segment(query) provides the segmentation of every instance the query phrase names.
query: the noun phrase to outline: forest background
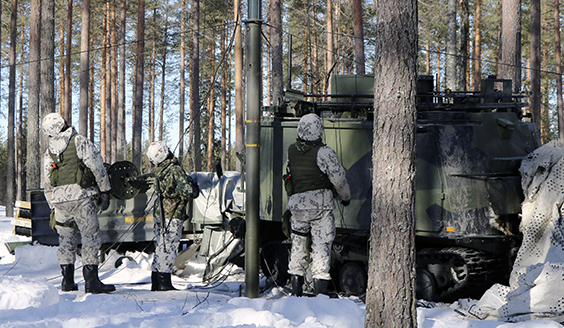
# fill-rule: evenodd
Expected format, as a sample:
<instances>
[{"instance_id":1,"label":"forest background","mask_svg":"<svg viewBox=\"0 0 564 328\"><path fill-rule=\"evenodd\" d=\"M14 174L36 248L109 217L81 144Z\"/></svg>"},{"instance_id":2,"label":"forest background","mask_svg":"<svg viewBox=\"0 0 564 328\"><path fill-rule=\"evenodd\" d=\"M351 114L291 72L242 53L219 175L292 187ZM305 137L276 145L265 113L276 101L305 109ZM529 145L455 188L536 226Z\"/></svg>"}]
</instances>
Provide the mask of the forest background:
<instances>
[{"instance_id":1,"label":"forest background","mask_svg":"<svg viewBox=\"0 0 564 328\"><path fill-rule=\"evenodd\" d=\"M40 140L39 119L49 112L58 111L97 145L107 163L130 159L145 173L148 167L142 151L154 140L166 140L189 171L211 171L218 162L227 170L240 169L240 164L235 153L244 153L244 70L246 1L191 0L129 1L82 0L0 0L0 189L0 205L6 205L8 212L15 199L26 199L25 189L40 187L40 164L45 142ZM559 137L558 112L562 113L560 24L561 18L559 0L546 1L534 0L430 0L418 2L419 30L419 74L434 75L437 90L479 90L480 80L490 75L507 75L507 63L513 68L515 92L529 93L536 72L540 73L539 114L536 120L544 143ZM330 74L373 74L375 23L373 0L332 0L290 1L262 0L263 89L261 98L263 106L280 105L284 90L293 89L307 94L328 93ZM516 59L512 62L502 61L502 46L510 34L517 34ZM535 36L531 17L539 17L540 36ZM540 50L540 63L534 55Z\"/></svg>"}]
</instances>

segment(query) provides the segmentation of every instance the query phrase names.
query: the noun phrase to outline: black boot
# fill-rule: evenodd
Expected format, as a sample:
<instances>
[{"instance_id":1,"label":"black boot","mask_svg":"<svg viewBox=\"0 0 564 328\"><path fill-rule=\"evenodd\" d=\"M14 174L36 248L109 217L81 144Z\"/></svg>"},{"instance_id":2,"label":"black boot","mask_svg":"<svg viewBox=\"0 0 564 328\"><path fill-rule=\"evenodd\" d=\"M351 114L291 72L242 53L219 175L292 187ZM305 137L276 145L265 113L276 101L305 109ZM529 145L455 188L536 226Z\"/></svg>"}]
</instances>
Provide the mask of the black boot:
<instances>
[{"instance_id":1,"label":"black boot","mask_svg":"<svg viewBox=\"0 0 564 328\"><path fill-rule=\"evenodd\" d=\"M78 287L76 283L75 285L74 278L74 265L72 264L67 264L65 265L60 265L61 267L61 272L63 277L62 280L61 286L61 290L65 292L74 291L78 291Z\"/></svg>"},{"instance_id":2,"label":"black boot","mask_svg":"<svg viewBox=\"0 0 564 328\"><path fill-rule=\"evenodd\" d=\"M114 285L106 285L102 283L99 279L98 272L98 265L83 265L83 275L85 282L85 293L92 293L96 294L103 293L108 293L112 292L116 290Z\"/></svg>"},{"instance_id":3,"label":"black boot","mask_svg":"<svg viewBox=\"0 0 564 328\"><path fill-rule=\"evenodd\" d=\"M178 290L172 286L171 277L171 273L167 273L156 272L152 273L156 276L156 285L154 282L153 284L155 288L154 290L152 285L152 291L159 291Z\"/></svg>"},{"instance_id":4,"label":"black boot","mask_svg":"<svg viewBox=\"0 0 564 328\"><path fill-rule=\"evenodd\" d=\"M330 291L329 292L328 287L330 280L318 279L314 279L314 293L315 295L322 294L329 296L331 298L338 298L338 294L336 292Z\"/></svg>"},{"instance_id":5,"label":"black boot","mask_svg":"<svg viewBox=\"0 0 564 328\"><path fill-rule=\"evenodd\" d=\"M151 291L155 291L159 289L158 272L153 271L151 275L151 283L152 283L151 287Z\"/></svg>"},{"instance_id":6,"label":"black boot","mask_svg":"<svg viewBox=\"0 0 564 328\"><path fill-rule=\"evenodd\" d=\"M329 284L329 280L319 279L315 278L314 281L314 291L315 295L322 294L326 294L328 285Z\"/></svg>"},{"instance_id":7,"label":"black boot","mask_svg":"<svg viewBox=\"0 0 564 328\"><path fill-rule=\"evenodd\" d=\"M292 295L297 296L299 296L298 297L303 295L303 289L304 277L302 276L292 275L291 277Z\"/></svg>"}]
</instances>

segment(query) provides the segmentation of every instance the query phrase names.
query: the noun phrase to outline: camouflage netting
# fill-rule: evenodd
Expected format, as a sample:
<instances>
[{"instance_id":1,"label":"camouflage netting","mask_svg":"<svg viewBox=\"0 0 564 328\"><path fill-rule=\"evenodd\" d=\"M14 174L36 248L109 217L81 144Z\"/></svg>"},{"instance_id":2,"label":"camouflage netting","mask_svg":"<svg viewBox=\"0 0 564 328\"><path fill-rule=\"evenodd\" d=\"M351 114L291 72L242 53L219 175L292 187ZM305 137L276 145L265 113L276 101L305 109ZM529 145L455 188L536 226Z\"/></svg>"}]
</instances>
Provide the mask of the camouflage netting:
<instances>
[{"instance_id":1,"label":"camouflage netting","mask_svg":"<svg viewBox=\"0 0 564 328\"><path fill-rule=\"evenodd\" d=\"M474 306L470 307L467 312L481 319L496 319L514 322L536 319L550 319L564 322L564 218L562 214L564 207L564 142L553 141L539 148L527 156L523 161L520 169L525 200L522 205L522 220L520 229L523 234L523 242L518 252L513 268L508 286L497 284L491 287Z\"/></svg>"}]
</instances>

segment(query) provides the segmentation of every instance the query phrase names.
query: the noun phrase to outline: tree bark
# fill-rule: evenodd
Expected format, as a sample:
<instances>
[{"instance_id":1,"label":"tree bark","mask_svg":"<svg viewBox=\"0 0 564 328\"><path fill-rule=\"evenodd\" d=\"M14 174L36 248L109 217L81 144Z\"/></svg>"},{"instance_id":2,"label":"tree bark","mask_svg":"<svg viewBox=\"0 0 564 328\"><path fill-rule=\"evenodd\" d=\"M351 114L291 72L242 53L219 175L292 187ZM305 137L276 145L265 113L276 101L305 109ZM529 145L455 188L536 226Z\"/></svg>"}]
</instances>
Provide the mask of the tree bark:
<instances>
[{"instance_id":1,"label":"tree bark","mask_svg":"<svg viewBox=\"0 0 564 328\"><path fill-rule=\"evenodd\" d=\"M153 16L152 47L152 51L150 61L150 86L149 95L150 99L149 102L148 125L148 142L151 143L155 140L155 108L156 78L156 32L157 26L156 19L157 13L156 6L153 10Z\"/></svg>"},{"instance_id":2,"label":"tree bark","mask_svg":"<svg viewBox=\"0 0 564 328\"><path fill-rule=\"evenodd\" d=\"M531 0L530 10L531 14L531 21L530 25L531 33L530 37L531 39L530 51L531 63L531 88L532 94L530 98L530 108L532 115L532 120L536 125L538 130L541 131L541 124L542 120L541 113L541 89L540 91L541 79L540 71L541 65L541 53L540 55L541 47L540 43L541 41L541 25L540 21L541 17L541 9L540 0Z\"/></svg>"},{"instance_id":3,"label":"tree bark","mask_svg":"<svg viewBox=\"0 0 564 328\"><path fill-rule=\"evenodd\" d=\"M235 27L234 62L235 70L234 74L235 86L235 109L236 143L235 152L241 154L245 154L245 128L243 94L243 60L242 47L241 18L241 0L235 0L234 5L234 19L236 24ZM240 171L242 167L242 164L238 158L236 164L236 169Z\"/></svg>"},{"instance_id":4,"label":"tree bark","mask_svg":"<svg viewBox=\"0 0 564 328\"><path fill-rule=\"evenodd\" d=\"M556 82L557 102L558 124L558 135L560 140L564 142L564 112L563 108L564 106L562 88L562 65L561 40L560 23L560 19L559 0L554 0L554 21L555 43L555 51L556 73Z\"/></svg>"},{"instance_id":5,"label":"tree bark","mask_svg":"<svg viewBox=\"0 0 564 328\"><path fill-rule=\"evenodd\" d=\"M468 0L460 0L460 41L459 74L459 79L458 83L459 87L457 90L463 91L467 91L467 81L466 77L468 65L468 49L469 27L469 5Z\"/></svg>"},{"instance_id":6,"label":"tree bark","mask_svg":"<svg viewBox=\"0 0 564 328\"><path fill-rule=\"evenodd\" d=\"M30 59L28 83L28 127L27 150L27 160L26 185L28 189L33 189L40 188L41 176L41 169L40 139L40 131L39 127L40 113L40 87L41 83L40 72L40 33L41 29L40 20L40 0L31 0L30 15ZM28 193L26 197L29 202L30 198Z\"/></svg>"},{"instance_id":7,"label":"tree bark","mask_svg":"<svg viewBox=\"0 0 564 328\"><path fill-rule=\"evenodd\" d=\"M333 36L332 8L332 0L327 0L326 23L327 29L326 34L327 32L327 37L326 66L326 75L325 92L326 94L331 92L330 78L333 70L334 69L333 65L333 55L334 51Z\"/></svg>"},{"instance_id":8,"label":"tree bark","mask_svg":"<svg viewBox=\"0 0 564 328\"><path fill-rule=\"evenodd\" d=\"M65 66L65 98L60 100L65 102L65 110L62 115L68 123L70 125L72 125L72 96L71 67L72 45L72 24L73 4L73 0L68 0L67 15L67 27L66 31L67 35L66 43Z\"/></svg>"},{"instance_id":9,"label":"tree bark","mask_svg":"<svg viewBox=\"0 0 564 328\"><path fill-rule=\"evenodd\" d=\"M142 129L143 107L143 93L144 71L144 54L145 48L144 41L145 35L144 31L145 27L145 0L139 0L138 5L137 30L137 36L136 63L135 90L133 114L132 135L132 163L140 168L142 163L141 158Z\"/></svg>"},{"instance_id":10,"label":"tree bark","mask_svg":"<svg viewBox=\"0 0 564 328\"><path fill-rule=\"evenodd\" d=\"M378 90L374 99L373 187L372 198L371 233L370 238L368 284L366 296L366 312L365 327L397 327L408 328L417 326L417 315L415 303L415 185L416 162L415 145L416 119L417 39L417 0L380 0L376 2L375 73L374 90Z\"/></svg>"},{"instance_id":11,"label":"tree bark","mask_svg":"<svg viewBox=\"0 0 564 328\"><path fill-rule=\"evenodd\" d=\"M457 69L456 38L457 27L456 16L456 10L457 0L448 0L447 9L447 18L448 22L447 31L447 36L446 63L445 74L446 88L453 90L456 90L457 77L456 67Z\"/></svg>"},{"instance_id":12,"label":"tree bark","mask_svg":"<svg viewBox=\"0 0 564 328\"><path fill-rule=\"evenodd\" d=\"M199 24L200 5L199 0L194 0L192 6L193 45L192 49L191 58L192 66L190 84L190 100L191 104L190 109L191 124L190 128L191 136L191 153L193 160L192 165L190 165L190 169L196 171L201 171L202 166L200 144L201 146L200 133L200 108L199 85L199 43L200 33L199 29L200 23Z\"/></svg>"},{"instance_id":13,"label":"tree bark","mask_svg":"<svg viewBox=\"0 0 564 328\"><path fill-rule=\"evenodd\" d=\"M272 63L271 61L272 71L272 97L273 105L281 105L283 101L283 90L284 86L283 77L283 62L282 58L283 56L282 15L281 0L272 0L272 12L271 16L272 20L271 25Z\"/></svg>"},{"instance_id":14,"label":"tree bark","mask_svg":"<svg viewBox=\"0 0 564 328\"><path fill-rule=\"evenodd\" d=\"M227 103L227 82L228 76L227 72L228 66L227 63L222 70L221 89L221 165L223 169L227 168L226 164L226 135L228 128L226 119ZM221 33L221 45L222 53L226 53L228 51L226 45L226 38L227 22L224 26Z\"/></svg>"},{"instance_id":15,"label":"tree bark","mask_svg":"<svg viewBox=\"0 0 564 328\"><path fill-rule=\"evenodd\" d=\"M521 0L502 0L502 7L501 14L502 18L501 39L501 54L498 69L498 77L504 79L511 79L513 82L513 92L519 92L521 88ZM534 24L533 20L534 2L540 0L532 0L531 5L531 50L533 50L533 34Z\"/></svg>"},{"instance_id":16,"label":"tree bark","mask_svg":"<svg viewBox=\"0 0 564 328\"><path fill-rule=\"evenodd\" d=\"M184 132L185 110L185 64L186 44L185 40L186 26L186 0L181 0L181 15L180 38L180 79L179 112L179 135L178 158L180 163L183 163L184 157L184 138L185 130Z\"/></svg>"},{"instance_id":17,"label":"tree bark","mask_svg":"<svg viewBox=\"0 0 564 328\"><path fill-rule=\"evenodd\" d=\"M9 83L8 106L7 144L6 183L6 197L5 212L7 217L12 217L13 213L15 197L15 132L15 107L16 85L16 66L17 24L17 0L13 0L12 5L10 21L10 44L9 67Z\"/></svg>"},{"instance_id":18,"label":"tree bark","mask_svg":"<svg viewBox=\"0 0 564 328\"><path fill-rule=\"evenodd\" d=\"M163 50L162 59L162 67L161 90L161 96L160 111L159 134L159 139L164 141L164 112L165 96L166 78L165 80L166 74L166 67L167 49L168 45L167 41L168 37L168 1L166 1L165 6L166 13L165 15L164 38Z\"/></svg>"},{"instance_id":19,"label":"tree bark","mask_svg":"<svg viewBox=\"0 0 564 328\"><path fill-rule=\"evenodd\" d=\"M481 55L482 51L481 36L481 30L482 22L481 17L482 11L481 6L482 0L476 0L476 6L474 14L473 35L474 36L473 41L474 42L473 51L474 64L473 69L473 87L474 91L479 91L481 87Z\"/></svg>"},{"instance_id":20,"label":"tree bark","mask_svg":"<svg viewBox=\"0 0 564 328\"><path fill-rule=\"evenodd\" d=\"M89 96L88 90L90 78L90 55L89 50L90 42L90 0L83 0L82 5L82 18L80 56L80 84L79 107L79 117L78 132L86 138L88 130L88 118Z\"/></svg>"},{"instance_id":21,"label":"tree bark","mask_svg":"<svg viewBox=\"0 0 564 328\"><path fill-rule=\"evenodd\" d=\"M122 0L120 15L121 28L120 29L120 41L119 45L120 55L119 84L120 82L118 100L118 111L117 122L118 120L116 147L118 150L116 160L120 161L126 159L125 124L125 73L126 67L125 54L126 14L126 0Z\"/></svg>"},{"instance_id":22,"label":"tree bark","mask_svg":"<svg viewBox=\"0 0 564 328\"><path fill-rule=\"evenodd\" d=\"M364 45L363 17L362 0L353 0L353 4L354 36L354 41L356 74L365 74L365 68Z\"/></svg>"}]
</instances>

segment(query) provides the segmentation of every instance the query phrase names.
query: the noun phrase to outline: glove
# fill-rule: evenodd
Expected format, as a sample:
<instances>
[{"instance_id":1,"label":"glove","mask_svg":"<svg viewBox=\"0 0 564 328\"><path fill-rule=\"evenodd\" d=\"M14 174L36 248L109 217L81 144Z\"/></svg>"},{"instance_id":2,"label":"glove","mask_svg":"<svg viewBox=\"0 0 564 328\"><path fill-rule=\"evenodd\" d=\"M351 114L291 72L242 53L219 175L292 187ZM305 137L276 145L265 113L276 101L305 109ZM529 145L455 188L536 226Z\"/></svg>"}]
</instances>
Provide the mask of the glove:
<instances>
[{"instance_id":1,"label":"glove","mask_svg":"<svg viewBox=\"0 0 564 328\"><path fill-rule=\"evenodd\" d=\"M350 199L348 200L343 200L342 199L341 204L346 207L347 206L350 204Z\"/></svg>"},{"instance_id":2,"label":"glove","mask_svg":"<svg viewBox=\"0 0 564 328\"><path fill-rule=\"evenodd\" d=\"M97 204L100 207L101 211L104 211L108 209L110 202L110 196L109 191L105 192L102 192L99 197Z\"/></svg>"}]
</instances>

